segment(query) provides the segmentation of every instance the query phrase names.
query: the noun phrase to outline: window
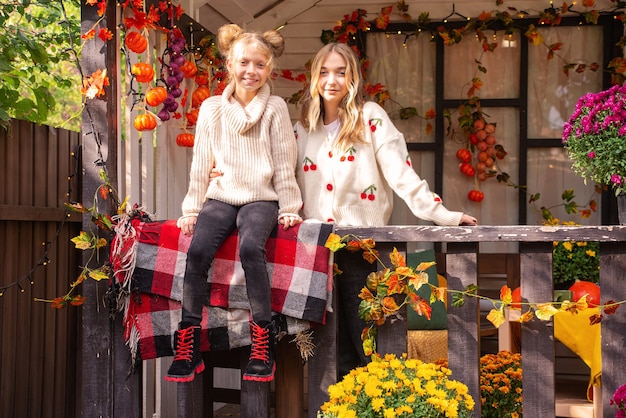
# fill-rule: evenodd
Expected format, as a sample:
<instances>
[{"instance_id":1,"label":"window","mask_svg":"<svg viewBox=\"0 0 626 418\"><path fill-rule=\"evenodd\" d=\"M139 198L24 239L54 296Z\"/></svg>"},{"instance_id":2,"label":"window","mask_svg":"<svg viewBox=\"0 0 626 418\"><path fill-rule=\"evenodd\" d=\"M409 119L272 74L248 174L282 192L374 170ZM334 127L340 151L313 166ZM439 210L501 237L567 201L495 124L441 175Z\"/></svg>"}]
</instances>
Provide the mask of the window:
<instances>
[{"instance_id":1,"label":"window","mask_svg":"<svg viewBox=\"0 0 626 418\"><path fill-rule=\"evenodd\" d=\"M481 203L470 202L466 196L474 186L474 179L460 174L455 153L467 139L458 133L457 106L466 101L469 84L474 77L481 78L483 85L476 95L480 97L482 109L488 120L497 124L495 136L508 153L504 159L497 162L501 171L508 173L512 183L526 186L529 194L541 193L540 200L535 207L559 205L561 193L567 189L574 189L577 203L584 204L594 195L594 185L587 184L570 170L570 163L561 145L561 125L569 117L578 98L588 91L598 91L609 84L604 69L614 53L611 48L617 41L611 18L606 18L597 25L580 25L578 21L563 21L560 26L539 28L547 46L561 41L564 46L556 53L560 56L547 60L548 50L545 45L533 46L519 30L509 34L502 30L488 30L486 35L499 46L492 52L483 52L480 42L467 34L459 44L444 46L439 37L434 38L426 31L419 33L408 24L389 25L386 33L373 31L366 34L366 49L370 65L368 76L372 83L380 82L388 88L392 98L385 106L399 129L404 133L417 172L443 197L447 208L475 214L482 225L525 224L541 224L541 211L528 203L528 196L517 188L508 186L491 178L478 184L486 196ZM419 223L401 201L396 203L391 223L398 224ZM413 106L422 117L432 107L438 112L436 120L427 121L418 117L403 120L399 119L399 110ZM568 77L563 72L564 63L599 63L599 71L570 72ZM596 195L599 211L588 219L575 218L577 222L594 225L609 217L605 214L601 217L600 197ZM451 133L442 115L447 108L452 114ZM563 209L555 208L552 213L561 219L570 219ZM435 129L429 135L425 128L429 121ZM477 61L487 70L483 73L477 70ZM525 20L525 26L537 21Z\"/></svg>"}]
</instances>

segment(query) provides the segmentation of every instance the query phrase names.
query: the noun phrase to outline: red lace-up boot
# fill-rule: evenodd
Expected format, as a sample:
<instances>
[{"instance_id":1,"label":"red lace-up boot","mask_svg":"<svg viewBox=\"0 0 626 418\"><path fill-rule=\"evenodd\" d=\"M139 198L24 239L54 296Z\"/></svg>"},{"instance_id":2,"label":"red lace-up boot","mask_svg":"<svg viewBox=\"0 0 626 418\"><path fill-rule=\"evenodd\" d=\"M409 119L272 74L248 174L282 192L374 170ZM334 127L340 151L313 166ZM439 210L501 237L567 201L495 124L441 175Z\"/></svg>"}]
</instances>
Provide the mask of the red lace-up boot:
<instances>
[{"instance_id":1,"label":"red lace-up boot","mask_svg":"<svg viewBox=\"0 0 626 418\"><path fill-rule=\"evenodd\" d=\"M201 373L205 368L200 352L200 326L193 326L181 323L178 330L175 334L176 347L174 359L164 380L175 382L190 382L195 378L195 374Z\"/></svg>"},{"instance_id":2,"label":"red lace-up boot","mask_svg":"<svg viewBox=\"0 0 626 418\"><path fill-rule=\"evenodd\" d=\"M249 361L243 376L243 380L253 381L268 382L274 380L275 364L274 355L276 344L276 333L272 322L264 322L258 323L250 322L252 343Z\"/></svg>"}]
</instances>

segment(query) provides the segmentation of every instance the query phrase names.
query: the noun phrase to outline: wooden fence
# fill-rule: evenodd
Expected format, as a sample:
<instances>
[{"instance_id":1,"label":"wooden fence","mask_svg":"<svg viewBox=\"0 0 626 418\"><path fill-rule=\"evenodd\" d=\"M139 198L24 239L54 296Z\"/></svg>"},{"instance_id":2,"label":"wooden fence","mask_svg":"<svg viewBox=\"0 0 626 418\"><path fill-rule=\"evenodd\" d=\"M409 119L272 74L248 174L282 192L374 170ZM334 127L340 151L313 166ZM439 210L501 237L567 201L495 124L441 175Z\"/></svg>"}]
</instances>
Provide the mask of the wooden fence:
<instances>
[{"instance_id":1,"label":"wooden fence","mask_svg":"<svg viewBox=\"0 0 626 418\"><path fill-rule=\"evenodd\" d=\"M553 241L600 241L600 260L602 300L626 301L626 289L621 282L626 271L626 226L571 227L512 226L447 227L427 226L389 226L376 228L338 227L336 231L339 235L351 234L363 238L373 238L377 243L383 261L388 259L385 255L394 246L401 250L410 242L445 243L444 253L448 286L452 289L461 290L472 284L478 285L477 253L480 242L517 242L520 246L520 279L523 299L529 301L551 301L553 297L552 270L552 253ZM525 417L552 417L556 416L555 345L552 320L543 321L536 319L522 325L523 408ZM448 360L454 379L465 383L477 403L475 416L480 417L480 387L479 383L480 347L480 324L478 300L470 298L462 307L448 306ZM622 306L612 315L605 315L601 322L602 370L601 411L595 418L611 418L615 416L615 407L608 404L617 386L626 383L623 348L626 340L626 309ZM316 348L315 355L308 361L308 418L315 418L319 406L328 399L327 388L336 381L336 315L328 314L326 326L314 330ZM275 418L291 418L301 416L303 377L297 360L278 358ZM213 389L205 385L213 383L210 378L197 379L191 384L178 384L178 417L212 417L211 404L205 401ZM380 327L377 340L379 352L400 354L407 351L407 326L404 320ZM242 416L252 416L249 411L264 411L269 409L267 393L260 387L243 386L240 399Z\"/></svg>"},{"instance_id":2,"label":"wooden fence","mask_svg":"<svg viewBox=\"0 0 626 418\"><path fill-rule=\"evenodd\" d=\"M69 283L77 278L80 255L69 240L80 231L81 217L67 216L63 204L70 198L74 201L80 201L80 183L75 174L79 164L77 152L80 141L80 134L21 121L12 121L9 132L0 129L0 294L0 412L1 417L76 417L77 381L76 359L79 333L79 311L73 307L60 310L52 309L49 303L37 302L33 298L50 299L63 295L69 290Z\"/></svg>"}]
</instances>

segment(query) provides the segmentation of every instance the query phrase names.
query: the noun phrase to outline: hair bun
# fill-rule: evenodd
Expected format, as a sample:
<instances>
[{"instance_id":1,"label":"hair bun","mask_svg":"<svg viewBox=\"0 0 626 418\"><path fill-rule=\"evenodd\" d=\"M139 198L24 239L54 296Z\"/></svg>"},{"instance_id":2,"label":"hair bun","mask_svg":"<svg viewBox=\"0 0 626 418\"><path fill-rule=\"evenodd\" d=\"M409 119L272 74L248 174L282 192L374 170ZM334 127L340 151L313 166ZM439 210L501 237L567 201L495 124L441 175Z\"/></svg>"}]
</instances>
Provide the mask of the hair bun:
<instances>
[{"instance_id":1,"label":"hair bun","mask_svg":"<svg viewBox=\"0 0 626 418\"><path fill-rule=\"evenodd\" d=\"M263 33L263 37L267 43L268 43L272 50L274 57L278 58L283 54L285 47L285 43L283 35L279 32L275 30L269 30Z\"/></svg>"},{"instance_id":2,"label":"hair bun","mask_svg":"<svg viewBox=\"0 0 626 418\"><path fill-rule=\"evenodd\" d=\"M235 24L227 24L220 27L217 34L217 38L218 48L221 54L226 57L229 55L230 51L235 40L243 34L244 32L242 28Z\"/></svg>"}]
</instances>

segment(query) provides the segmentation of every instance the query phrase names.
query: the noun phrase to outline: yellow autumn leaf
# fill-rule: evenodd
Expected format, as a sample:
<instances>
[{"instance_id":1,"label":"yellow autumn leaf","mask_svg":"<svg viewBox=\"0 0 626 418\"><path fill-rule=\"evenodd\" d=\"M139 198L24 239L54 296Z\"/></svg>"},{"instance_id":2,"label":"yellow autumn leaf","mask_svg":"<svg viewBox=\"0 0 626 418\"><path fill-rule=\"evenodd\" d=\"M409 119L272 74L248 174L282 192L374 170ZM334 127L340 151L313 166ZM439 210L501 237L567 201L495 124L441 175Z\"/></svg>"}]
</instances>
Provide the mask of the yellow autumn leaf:
<instances>
[{"instance_id":1,"label":"yellow autumn leaf","mask_svg":"<svg viewBox=\"0 0 626 418\"><path fill-rule=\"evenodd\" d=\"M325 244L325 247L330 249L331 251L335 252L345 247L345 245L342 241L340 236L334 233L329 234L329 235Z\"/></svg>"},{"instance_id":2,"label":"yellow autumn leaf","mask_svg":"<svg viewBox=\"0 0 626 418\"><path fill-rule=\"evenodd\" d=\"M98 249L106 246L107 244L107 240L104 238L100 238L96 241L95 248L97 248Z\"/></svg>"},{"instance_id":3,"label":"yellow autumn leaf","mask_svg":"<svg viewBox=\"0 0 626 418\"><path fill-rule=\"evenodd\" d=\"M104 279L108 279L110 277L106 273L99 269L95 270L91 270L88 275L89 275L89 277L97 281L100 281Z\"/></svg>"},{"instance_id":4,"label":"yellow autumn leaf","mask_svg":"<svg viewBox=\"0 0 626 418\"><path fill-rule=\"evenodd\" d=\"M553 303L542 303L536 305L535 313L537 317L541 320L550 320L554 314L555 314L559 311L551 304Z\"/></svg>"},{"instance_id":5,"label":"yellow autumn leaf","mask_svg":"<svg viewBox=\"0 0 626 418\"><path fill-rule=\"evenodd\" d=\"M84 250L91 248L91 246L92 236L88 233L84 231L81 231L79 235L71 239L77 249Z\"/></svg>"},{"instance_id":6,"label":"yellow autumn leaf","mask_svg":"<svg viewBox=\"0 0 626 418\"><path fill-rule=\"evenodd\" d=\"M420 272L409 278L409 284L415 288L417 290L419 290L421 286L427 283L428 283L428 276L425 272Z\"/></svg>"},{"instance_id":7,"label":"yellow autumn leaf","mask_svg":"<svg viewBox=\"0 0 626 418\"><path fill-rule=\"evenodd\" d=\"M430 261L432 262L422 262L417 266L416 270L419 271L425 271L429 268L437 264L436 263L435 261Z\"/></svg>"},{"instance_id":8,"label":"yellow autumn leaf","mask_svg":"<svg viewBox=\"0 0 626 418\"><path fill-rule=\"evenodd\" d=\"M499 328L505 321L505 317L502 311L501 310L491 309L489 313L486 318L489 321L497 328Z\"/></svg>"},{"instance_id":9,"label":"yellow autumn leaf","mask_svg":"<svg viewBox=\"0 0 626 418\"><path fill-rule=\"evenodd\" d=\"M532 310L529 310L520 316L520 317L518 321L521 323L526 323L533 319L534 315Z\"/></svg>"}]
</instances>

